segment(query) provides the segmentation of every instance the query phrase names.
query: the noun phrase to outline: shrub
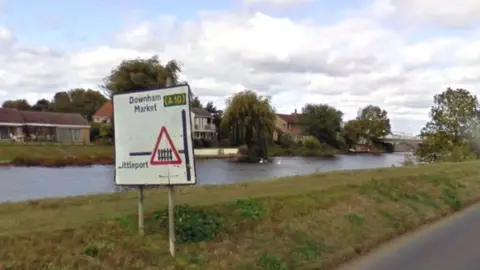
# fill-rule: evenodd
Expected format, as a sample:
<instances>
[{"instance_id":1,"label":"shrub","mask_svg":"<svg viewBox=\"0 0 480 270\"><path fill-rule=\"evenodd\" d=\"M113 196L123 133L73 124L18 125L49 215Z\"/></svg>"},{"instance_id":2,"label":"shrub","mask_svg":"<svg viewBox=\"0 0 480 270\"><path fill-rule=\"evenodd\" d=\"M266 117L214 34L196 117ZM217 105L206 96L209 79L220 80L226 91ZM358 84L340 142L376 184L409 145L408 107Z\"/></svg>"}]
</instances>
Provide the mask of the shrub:
<instances>
[{"instance_id":1,"label":"shrub","mask_svg":"<svg viewBox=\"0 0 480 270\"><path fill-rule=\"evenodd\" d=\"M236 204L238 208L242 215L249 218L253 220L260 220L265 217L267 213L267 209L262 202L256 199L252 198L248 198L246 199L240 199L236 201Z\"/></svg>"},{"instance_id":2,"label":"shrub","mask_svg":"<svg viewBox=\"0 0 480 270\"><path fill-rule=\"evenodd\" d=\"M210 148L212 145L212 140L206 139L207 138L203 138L199 140L201 140L202 147L206 148Z\"/></svg>"},{"instance_id":3,"label":"shrub","mask_svg":"<svg viewBox=\"0 0 480 270\"><path fill-rule=\"evenodd\" d=\"M194 148L203 148L203 144L201 140L202 139L193 139L193 144Z\"/></svg>"},{"instance_id":4,"label":"shrub","mask_svg":"<svg viewBox=\"0 0 480 270\"><path fill-rule=\"evenodd\" d=\"M321 148L322 145L319 140L314 137L310 136L308 137L306 137L303 141L304 146L310 149L317 149Z\"/></svg>"},{"instance_id":5,"label":"shrub","mask_svg":"<svg viewBox=\"0 0 480 270\"><path fill-rule=\"evenodd\" d=\"M222 227L221 219L217 214L209 213L199 208L194 208L188 205L180 205L175 207L174 213L175 217L175 233L177 242L182 243L193 243L211 240L221 231ZM158 220L161 226L168 228L168 213L167 209L162 211L158 211L154 213L154 219Z\"/></svg>"},{"instance_id":6,"label":"shrub","mask_svg":"<svg viewBox=\"0 0 480 270\"><path fill-rule=\"evenodd\" d=\"M232 146L231 141L227 138L223 139L221 139L219 143L220 147L225 147L223 148L230 147Z\"/></svg>"}]
</instances>

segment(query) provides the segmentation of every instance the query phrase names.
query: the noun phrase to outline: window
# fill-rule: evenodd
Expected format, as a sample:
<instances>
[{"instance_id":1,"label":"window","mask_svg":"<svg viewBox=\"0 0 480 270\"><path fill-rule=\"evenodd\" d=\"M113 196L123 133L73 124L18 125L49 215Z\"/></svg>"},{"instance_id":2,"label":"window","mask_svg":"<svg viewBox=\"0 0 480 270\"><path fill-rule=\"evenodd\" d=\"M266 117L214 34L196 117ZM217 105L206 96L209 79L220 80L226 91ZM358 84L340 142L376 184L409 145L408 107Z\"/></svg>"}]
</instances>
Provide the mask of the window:
<instances>
[{"instance_id":1,"label":"window","mask_svg":"<svg viewBox=\"0 0 480 270\"><path fill-rule=\"evenodd\" d=\"M81 130L77 128L73 129L71 129L72 133L72 140L73 142L77 142L81 141Z\"/></svg>"}]
</instances>

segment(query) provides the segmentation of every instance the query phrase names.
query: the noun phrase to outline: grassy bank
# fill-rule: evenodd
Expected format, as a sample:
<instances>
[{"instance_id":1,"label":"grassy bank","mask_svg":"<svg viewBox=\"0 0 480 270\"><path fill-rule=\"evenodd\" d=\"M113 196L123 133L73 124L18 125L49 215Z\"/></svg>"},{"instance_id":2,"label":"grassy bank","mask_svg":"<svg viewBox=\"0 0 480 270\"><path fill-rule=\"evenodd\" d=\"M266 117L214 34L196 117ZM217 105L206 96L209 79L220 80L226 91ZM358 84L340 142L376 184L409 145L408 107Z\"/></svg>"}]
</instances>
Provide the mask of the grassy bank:
<instances>
[{"instance_id":1,"label":"grassy bank","mask_svg":"<svg viewBox=\"0 0 480 270\"><path fill-rule=\"evenodd\" d=\"M316 149L311 149L303 146L287 147L274 146L268 149L268 155L273 157L280 156L290 156L313 157L333 157L336 153L335 149L323 147Z\"/></svg>"},{"instance_id":2,"label":"grassy bank","mask_svg":"<svg viewBox=\"0 0 480 270\"><path fill-rule=\"evenodd\" d=\"M84 166L96 164L114 164L114 150L113 146L99 145L72 145L50 144L22 144L0 143L0 165L31 166L60 167L58 166ZM227 155L216 155L214 156L197 156L196 159L210 159L227 158L232 157Z\"/></svg>"},{"instance_id":3,"label":"grassy bank","mask_svg":"<svg viewBox=\"0 0 480 270\"><path fill-rule=\"evenodd\" d=\"M480 162L454 163L370 170L336 172L237 185L178 188L176 192L178 256L175 260L169 258L165 216L166 194L164 189L146 191L146 236L142 238L136 235L136 193L127 193L35 201L0 205L0 264L11 269L312 269L328 269L408 230L457 210L480 198Z\"/></svg>"}]
</instances>

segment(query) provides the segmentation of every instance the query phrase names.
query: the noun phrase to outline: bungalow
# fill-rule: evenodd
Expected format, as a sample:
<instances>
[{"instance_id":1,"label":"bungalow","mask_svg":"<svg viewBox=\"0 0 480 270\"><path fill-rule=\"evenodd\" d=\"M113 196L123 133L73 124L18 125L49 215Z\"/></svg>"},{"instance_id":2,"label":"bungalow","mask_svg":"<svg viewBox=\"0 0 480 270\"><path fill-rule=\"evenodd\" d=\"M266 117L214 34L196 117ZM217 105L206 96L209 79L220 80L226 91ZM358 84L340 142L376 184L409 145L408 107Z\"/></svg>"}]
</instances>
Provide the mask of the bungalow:
<instances>
[{"instance_id":1,"label":"bungalow","mask_svg":"<svg viewBox=\"0 0 480 270\"><path fill-rule=\"evenodd\" d=\"M51 141L66 143L89 143L90 131L90 126L87 120L79 114L69 113L38 112L36 111L23 111L12 109L0 108L0 140L8 140L21 141L28 140Z\"/></svg>"}]
</instances>

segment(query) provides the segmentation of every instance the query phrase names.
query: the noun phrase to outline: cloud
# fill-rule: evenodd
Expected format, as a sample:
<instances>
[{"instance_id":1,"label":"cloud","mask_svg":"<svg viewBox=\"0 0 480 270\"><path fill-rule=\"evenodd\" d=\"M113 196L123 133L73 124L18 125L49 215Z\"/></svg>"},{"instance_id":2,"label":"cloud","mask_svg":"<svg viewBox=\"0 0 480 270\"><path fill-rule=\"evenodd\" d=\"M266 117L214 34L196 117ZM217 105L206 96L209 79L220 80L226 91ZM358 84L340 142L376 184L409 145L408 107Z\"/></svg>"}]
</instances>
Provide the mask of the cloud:
<instances>
[{"instance_id":1,"label":"cloud","mask_svg":"<svg viewBox=\"0 0 480 270\"><path fill-rule=\"evenodd\" d=\"M476 0L460 0L456 1L442 0L424 0L420 1L412 0L376 0L373 5L375 11L379 14L394 14L411 23L416 24L426 24L444 26L454 28L463 28L474 27L480 23L480 19L478 15L480 12L480 2Z\"/></svg>"},{"instance_id":2,"label":"cloud","mask_svg":"<svg viewBox=\"0 0 480 270\"><path fill-rule=\"evenodd\" d=\"M378 0L353 12L344 12L348 15L334 20L319 21L303 16L274 16L266 12L200 12L196 18L184 20L172 15L161 15L152 20L135 22L114 35L116 40L74 51L60 51L53 48L44 48L22 42L8 28L0 27L0 101L11 98L27 98L32 101L42 97L51 98L54 92L75 87L98 87L104 77L124 59L157 55L162 60L178 59L183 65L182 79L187 80L195 93L206 102L212 100L221 107L228 96L245 88L258 90L261 94L270 96L278 112L289 113L307 103L327 103L344 111L346 119L354 117L359 107L371 104L379 105L389 112L395 130L417 132L425 122L435 94L449 87L464 87L477 94L480 84L480 37L478 29L469 30L468 35L450 31L446 35L421 26L428 22L439 27L465 26L474 27L474 19L463 18L461 24L455 13L446 12L449 8L441 7L436 11L429 10L429 1L419 3L412 15L406 12L413 2L396 0ZM409 29L413 23L424 28L414 35ZM473 2L459 1L473 9L478 5ZM410 25L393 24L402 20L409 20ZM440 1L442 5L454 5L447 2ZM295 1L268 1L286 3ZM465 11L465 16L469 17L470 11Z\"/></svg>"}]
</instances>

